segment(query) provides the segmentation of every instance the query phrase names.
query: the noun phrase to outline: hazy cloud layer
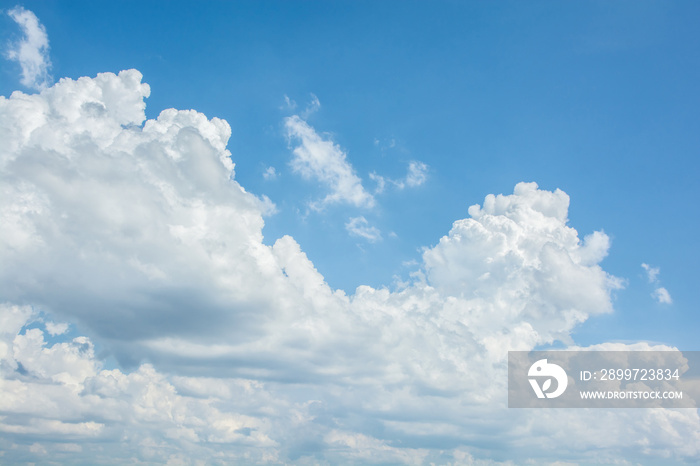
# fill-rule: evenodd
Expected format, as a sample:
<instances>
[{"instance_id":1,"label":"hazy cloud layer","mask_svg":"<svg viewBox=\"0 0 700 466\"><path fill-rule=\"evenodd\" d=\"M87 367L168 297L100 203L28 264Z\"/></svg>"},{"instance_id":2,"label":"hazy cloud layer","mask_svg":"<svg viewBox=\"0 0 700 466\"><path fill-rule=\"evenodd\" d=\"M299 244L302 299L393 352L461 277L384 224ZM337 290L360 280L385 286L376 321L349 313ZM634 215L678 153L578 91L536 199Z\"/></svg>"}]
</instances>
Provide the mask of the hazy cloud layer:
<instances>
[{"instance_id":1,"label":"hazy cloud layer","mask_svg":"<svg viewBox=\"0 0 700 466\"><path fill-rule=\"evenodd\" d=\"M16 93L0 100L0 220L0 279L4 285L0 315L0 439L3 461L138 462L183 464L288 463L494 464L511 457L538 464L653 457L699 461L700 421L696 410L537 410L507 410L505 360L508 349L528 349L557 340L569 343L571 330L590 316L612 311L611 292L622 284L599 267L611 244L605 233L595 232L582 239L567 221L569 198L564 192L540 190L535 183L519 183L510 195L489 195L423 255L420 271L398 290L360 286L352 295L330 288L295 240L285 235L269 247L262 242L263 217L275 207L268 199L254 196L239 186L226 145L231 132L227 122L192 111L164 110L157 119L145 121L144 100L150 90L136 70L76 80L64 79L38 96ZM331 193L321 203L342 202L369 207L373 202L340 149L298 117L290 117L285 124L294 149L294 170L324 183ZM122 369L108 369L94 347L122 362ZM91 336L74 336L64 322L77 325ZM359 219L351 227L371 235L371 226ZM425 169L416 168L416 184Z\"/></svg>"},{"instance_id":2,"label":"hazy cloud layer","mask_svg":"<svg viewBox=\"0 0 700 466\"><path fill-rule=\"evenodd\" d=\"M49 43L45 28L39 21L34 13L17 6L6 13L20 26L23 33L22 39L10 46L6 53L8 59L18 62L22 71L21 83L28 88L40 90L51 84L50 70L51 66L49 55Z\"/></svg>"}]
</instances>

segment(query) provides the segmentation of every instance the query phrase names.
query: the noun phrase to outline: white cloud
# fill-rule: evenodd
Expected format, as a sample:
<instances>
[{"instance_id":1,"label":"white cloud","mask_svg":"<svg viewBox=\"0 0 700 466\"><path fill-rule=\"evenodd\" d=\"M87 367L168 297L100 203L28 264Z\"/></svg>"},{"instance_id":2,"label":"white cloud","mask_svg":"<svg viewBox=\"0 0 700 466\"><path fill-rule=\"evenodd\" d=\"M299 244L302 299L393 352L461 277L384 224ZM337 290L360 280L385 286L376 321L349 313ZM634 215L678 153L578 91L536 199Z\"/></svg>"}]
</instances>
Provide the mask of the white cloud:
<instances>
[{"instance_id":1,"label":"white cloud","mask_svg":"<svg viewBox=\"0 0 700 466\"><path fill-rule=\"evenodd\" d=\"M591 315L613 311L609 292L622 286L620 280L605 273L591 258L602 258L606 252L599 249L610 244L601 232L582 244L575 230L567 225L568 196L560 190L553 192L538 190L536 183L518 183L512 196L487 195L483 207L476 205L469 208L470 218L456 221L450 233L441 239L437 246L425 252L424 259L429 282L442 293L480 303L485 313L475 329L477 334L489 334L488 328L480 329L483 323L503 325L519 335L528 334L537 343L546 343L558 339L566 341L571 328ZM497 337L489 336L489 347L497 348L500 343L512 341L506 331ZM509 299L489 299L496 296ZM590 253L591 248L596 249L595 254Z\"/></svg>"},{"instance_id":2,"label":"white cloud","mask_svg":"<svg viewBox=\"0 0 700 466\"><path fill-rule=\"evenodd\" d=\"M188 453L188 463L204 450L196 444L216 444L218 452L206 451L209 458L219 457L219 461L230 462L265 448L274 449L275 443L264 434L270 426L256 416L232 412L230 407L222 409L221 401L245 398L247 403L255 403L252 394L259 389L243 381L227 379L201 380L180 377L170 381L150 365L143 365L128 375L117 369L104 370L96 359L91 342L82 336L69 343L58 343L47 347L40 329L35 328L23 334L15 334L11 352L0 356L0 381L3 385L3 396L0 400L3 422L0 426L0 437L17 438L50 439L46 443L35 442L25 451L21 448L8 452L20 458L29 453L67 459L72 452L85 459L101 457L102 461L123 463L139 453L143 462L165 463L175 447ZM24 324L30 323L35 316L31 309L0 306L0 319L10 316L21 316ZM208 386L208 393L196 389L196 382ZM123 444L124 449L110 447L113 440ZM22 376L11 369L22 366ZM84 442L77 446L74 441Z\"/></svg>"},{"instance_id":3,"label":"white cloud","mask_svg":"<svg viewBox=\"0 0 700 466\"><path fill-rule=\"evenodd\" d=\"M584 237L583 245L577 251L576 255L582 264L587 265L598 264L607 256L610 245L610 239L603 231L597 231Z\"/></svg>"},{"instance_id":4,"label":"white cloud","mask_svg":"<svg viewBox=\"0 0 700 466\"><path fill-rule=\"evenodd\" d=\"M49 73L51 66L49 54L49 43L45 28L39 21L34 13L18 6L8 11L8 15L21 27L24 37L15 44L11 45L6 54L7 58L20 64L22 71L21 83L25 86L32 89L41 90L51 83L52 78Z\"/></svg>"},{"instance_id":5,"label":"white cloud","mask_svg":"<svg viewBox=\"0 0 700 466\"><path fill-rule=\"evenodd\" d=\"M656 301L662 304L672 304L673 301L667 289L663 287L657 287L651 295ZM643 262L641 265L647 273L649 283L655 284L659 284L659 280L660 268L651 266Z\"/></svg>"},{"instance_id":6,"label":"white cloud","mask_svg":"<svg viewBox=\"0 0 700 466\"><path fill-rule=\"evenodd\" d=\"M370 226L368 222L364 216L350 218L349 220L345 225L346 230L353 236L361 237L372 243L376 242L382 239L380 230L373 226Z\"/></svg>"},{"instance_id":7,"label":"white cloud","mask_svg":"<svg viewBox=\"0 0 700 466\"><path fill-rule=\"evenodd\" d=\"M62 323L46 322L45 325L47 332L52 336L62 335L67 332L69 327L67 323Z\"/></svg>"},{"instance_id":8,"label":"white cloud","mask_svg":"<svg viewBox=\"0 0 700 466\"><path fill-rule=\"evenodd\" d=\"M402 179L393 179L384 177L373 172L369 175L371 179L377 183L375 193L382 193L385 189L387 183L394 185L397 189L401 190L407 187L411 188L420 186L426 182L427 178L428 167L425 163L417 161L411 161L409 164L406 177Z\"/></svg>"},{"instance_id":9,"label":"white cloud","mask_svg":"<svg viewBox=\"0 0 700 466\"><path fill-rule=\"evenodd\" d=\"M370 179L372 179L377 185L375 189L375 193L378 194L382 193L384 191L386 184L386 180L383 176L379 175L374 172L373 172L369 174Z\"/></svg>"},{"instance_id":10,"label":"white cloud","mask_svg":"<svg viewBox=\"0 0 700 466\"><path fill-rule=\"evenodd\" d=\"M656 267L652 267L645 263L640 264L645 270L647 273L647 275L649 283L657 283L658 281L658 276L660 272L660 269Z\"/></svg>"},{"instance_id":11,"label":"white cloud","mask_svg":"<svg viewBox=\"0 0 700 466\"><path fill-rule=\"evenodd\" d=\"M286 95L284 95L285 105L279 108L282 109L286 109L293 110L297 107L297 103Z\"/></svg>"},{"instance_id":12,"label":"white cloud","mask_svg":"<svg viewBox=\"0 0 700 466\"><path fill-rule=\"evenodd\" d=\"M362 185L361 179L356 175L346 156L345 152L331 140L322 138L309 124L298 116L294 115L285 119L285 124L288 140L299 142L293 150L293 157L291 164L293 170L307 179L313 179L319 181L332 191L319 203L312 204L313 208L319 209L328 204L342 202L347 203L360 207L370 207L374 206L375 201L372 195L366 192Z\"/></svg>"},{"instance_id":13,"label":"white cloud","mask_svg":"<svg viewBox=\"0 0 700 466\"><path fill-rule=\"evenodd\" d=\"M412 161L409 163L408 172L405 181L406 186L411 187L416 187L421 185L425 183L427 176L428 167L425 163L417 161Z\"/></svg>"},{"instance_id":14,"label":"white cloud","mask_svg":"<svg viewBox=\"0 0 700 466\"><path fill-rule=\"evenodd\" d=\"M423 255L420 270L397 290L361 286L351 295L331 288L294 239L285 235L270 246L263 243L263 215L269 204L239 186L226 146L231 131L226 122L191 111L165 110L157 119L145 121L143 100L150 90L136 70L60 82L39 95L16 94L0 100L0 253L2 290L0 312L0 445L4 462L46 462L45 454L59 462L203 463L451 463L498 464L488 458L503 451L525 464L555 463L559 453L543 446L565 443L567 457L584 463L618 458L698 461L700 421L696 410L532 411L506 409L505 352L559 340L571 342L571 329L594 314L612 311L611 292L621 284L599 266L611 243L602 231L583 239L567 222L569 199L565 192L540 190L535 183L519 183L511 195L488 196ZM325 182L340 201L366 205L371 196L365 193L339 148L294 116L289 130L301 149L300 169ZM68 322L90 334L49 343L40 325L39 310L48 333ZM117 357L123 368L106 370L102 354ZM372 231L366 219L355 224Z\"/></svg>"},{"instance_id":15,"label":"white cloud","mask_svg":"<svg viewBox=\"0 0 700 466\"><path fill-rule=\"evenodd\" d=\"M263 178L266 180L273 180L277 179L278 175L277 171L274 167L270 166L263 172Z\"/></svg>"},{"instance_id":16,"label":"white cloud","mask_svg":"<svg viewBox=\"0 0 700 466\"><path fill-rule=\"evenodd\" d=\"M3 193L0 208L3 224L1 253L5 266L0 273L3 283L24 283L5 298L41 303L65 316L71 316L99 332L145 336L187 332L194 327L217 329L225 315L222 293L269 300L253 281L269 273L265 265L272 253L261 246L263 215L273 208L269 200L254 197L233 180L234 166L225 147L231 130L226 122L191 111L164 110L157 119L144 122L144 98L150 91L133 69L119 74L102 74L93 79L63 80L40 95L13 94L10 99L0 98L4 143L0 149ZM169 317L165 323L158 318L135 322L122 316L147 316L152 312Z\"/></svg>"},{"instance_id":17,"label":"white cloud","mask_svg":"<svg viewBox=\"0 0 700 466\"><path fill-rule=\"evenodd\" d=\"M301 114L301 116L304 120L308 119L311 115L315 113L320 109L321 105L320 101L315 94L311 93L310 95L311 99L307 106Z\"/></svg>"},{"instance_id":18,"label":"white cloud","mask_svg":"<svg viewBox=\"0 0 700 466\"><path fill-rule=\"evenodd\" d=\"M663 287L659 287L652 293L652 297L654 297L659 303L666 304L672 304L673 301L667 289Z\"/></svg>"}]
</instances>

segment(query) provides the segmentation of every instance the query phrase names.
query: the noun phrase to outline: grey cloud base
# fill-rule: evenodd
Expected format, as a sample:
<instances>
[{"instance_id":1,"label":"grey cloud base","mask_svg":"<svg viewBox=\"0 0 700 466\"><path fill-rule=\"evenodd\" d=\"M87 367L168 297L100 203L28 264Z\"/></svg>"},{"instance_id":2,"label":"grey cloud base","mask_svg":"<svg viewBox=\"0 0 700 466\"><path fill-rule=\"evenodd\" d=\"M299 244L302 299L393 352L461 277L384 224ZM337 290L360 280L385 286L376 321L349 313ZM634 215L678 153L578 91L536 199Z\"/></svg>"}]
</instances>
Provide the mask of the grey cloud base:
<instances>
[{"instance_id":1,"label":"grey cloud base","mask_svg":"<svg viewBox=\"0 0 700 466\"><path fill-rule=\"evenodd\" d=\"M527 457L539 464L564 459L585 463L621 457L700 459L699 443L683 440L700 437L700 420L696 411L640 410L633 412L515 412L507 410L507 350L526 350L558 340L571 345L571 329L593 315L612 311L611 292L622 283L599 266L610 246L606 235L598 231L581 240L567 220L569 198L563 191L542 191L533 183L518 183L512 195L490 195L423 255L422 274L395 291L361 286L351 295L330 288L294 239L286 235L269 246L263 243L263 217L275 208L269 199L246 192L235 179L235 167L226 148L231 132L227 122L192 111L165 110L156 120L146 120L144 99L151 91L136 70L76 80L65 79L38 94L0 97L1 235L0 252L3 305L0 310L0 461L81 461L191 464L270 463L422 463L487 464ZM91 337L48 339L58 326L46 316L85 328ZM121 361L124 369L104 370L103 358L96 355L92 340ZM368 203L357 183L350 183L358 204ZM335 170L333 180L353 179L350 171ZM541 448L566 438L563 448Z\"/></svg>"}]
</instances>

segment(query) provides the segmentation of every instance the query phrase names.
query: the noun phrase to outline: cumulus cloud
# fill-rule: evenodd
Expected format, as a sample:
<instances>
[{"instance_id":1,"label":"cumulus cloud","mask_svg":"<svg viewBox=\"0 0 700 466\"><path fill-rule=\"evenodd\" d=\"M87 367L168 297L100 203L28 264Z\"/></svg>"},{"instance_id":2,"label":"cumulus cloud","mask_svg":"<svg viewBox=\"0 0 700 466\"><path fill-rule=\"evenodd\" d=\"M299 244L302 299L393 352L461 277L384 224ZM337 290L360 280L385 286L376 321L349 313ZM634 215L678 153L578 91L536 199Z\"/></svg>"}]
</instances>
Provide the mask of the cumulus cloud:
<instances>
[{"instance_id":1,"label":"cumulus cloud","mask_svg":"<svg viewBox=\"0 0 700 466\"><path fill-rule=\"evenodd\" d=\"M330 139L324 139L305 120L295 115L285 119L286 133L291 145L294 141L298 144L293 148L292 169L306 179L312 179L318 181L329 189L330 193L321 201L312 204L312 208L319 210L328 204L343 202L359 207L372 207L375 203L374 197L363 188L361 179L357 175L347 159L346 153Z\"/></svg>"},{"instance_id":2,"label":"cumulus cloud","mask_svg":"<svg viewBox=\"0 0 700 466\"><path fill-rule=\"evenodd\" d=\"M346 230L353 236L355 236L363 238L370 242L376 242L382 239L380 230L373 226L370 225L364 216L350 218L349 220L345 225Z\"/></svg>"},{"instance_id":3,"label":"cumulus cloud","mask_svg":"<svg viewBox=\"0 0 700 466\"><path fill-rule=\"evenodd\" d=\"M497 324L506 329L498 335L489 335L483 343L495 350L529 342L534 344L551 342L555 340L568 341L568 333L588 316L612 311L610 292L623 286L619 279L606 273L592 260L604 257L609 241L601 231L581 243L575 229L567 226L568 196L560 190L553 192L539 190L535 183L518 183L512 195L487 195L483 206L475 205L469 208L470 218L456 221L448 235L442 238L436 247L426 251L423 256L428 280L437 289L446 295L458 297L480 304L482 318L476 329L478 334L489 334L489 328L480 329L481 323Z\"/></svg>"},{"instance_id":4,"label":"cumulus cloud","mask_svg":"<svg viewBox=\"0 0 700 466\"><path fill-rule=\"evenodd\" d=\"M151 91L135 70L76 80L65 79L40 95L13 94L10 99L0 98L3 140L0 157L3 197L0 208L3 224L1 253L5 264L0 275L4 283L24 283L5 296L15 302L32 302L79 320L96 331L122 340L190 331L186 328L215 329L222 319L236 319L222 310L233 303L220 300L224 289L236 296L238 288L253 301L264 294L251 280L249 263L265 277L265 259L258 256L262 236L263 214L274 208L267 199L254 197L233 180L234 166L225 147L231 130L226 122L191 111L164 110L157 119L144 122L144 99ZM136 323L131 316L152 316Z\"/></svg>"},{"instance_id":5,"label":"cumulus cloud","mask_svg":"<svg viewBox=\"0 0 700 466\"><path fill-rule=\"evenodd\" d=\"M49 53L49 42L45 28L39 21L34 13L21 7L17 6L6 13L22 28L24 37L16 43L11 45L5 54L8 59L18 62L22 70L21 84L29 88L39 90L46 88L51 82L50 70L51 64Z\"/></svg>"},{"instance_id":6,"label":"cumulus cloud","mask_svg":"<svg viewBox=\"0 0 700 466\"><path fill-rule=\"evenodd\" d=\"M174 447L190 454L203 451L196 444L207 443L219 445L217 455L207 452L209 458L218 457L217 461L228 462L261 448L274 447L276 443L265 436L266 422L254 416L230 412L214 406L218 400L240 399L255 391L255 386L242 381L223 379L212 380L181 377L170 380L149 365L143 365L128 375L117 369L105 370L96 358L92 343L86 337L78 337L69 342L46 345L41 328L33 328L19 334L21 327L32 322L36 314L30 307L1 305L0 320L4 322L0 339L0 372L3 394L0 403L3 421L0 425L0 437L5 444L27 438L50 440L46 442L35 442L28 447L15 444L8 457L25 458L31 452L36 460L74 462L78 458L122 463L130 460L135 452L140 452L141 461L166 464ZM126 448L109 448L112 440L117 440Z\"/></svg>"},{"instance_id":7,"label":"cumulus cloud","mask_svg":"<svg viewBox=\"0 0 700 466\"><path fill-rule=\"evenodd\" d=\"M473 458L480 454L482 441L507 449L527 464L550 464L560 455L591 462L607 458L639 456L639 441L644 445L643 456L665 458L697 458L697 443L687 441L698 437L699 416L695 410L657 410L593 411L578 410L538 411L537 416L521 410L507 410L489 386L503 374L471 372L472 392L482 396L473 401L443 384L440 392L421 385L418 360L407 380L374 382L372 378L347 381L345 385L264 381L247 378L166 375L147 363L128 373L115 369L104 369L97 359L91 342L83 336L66 343L46 344L39 327L21 332L37 316L30 307L0 305L0 348L11 350L0 353L1 412L0 439L8 463L20 460L78 462L82 460L108 462L195 463L306 463L320 459L328 463L424 464L428 463L513 464ZM661 346L608 344L595 349L669 350ZM566 444L567 450L541 448L567 438L578 439ZM395 338L407 337L403 318ZM464 361L472 371L480 368L473 359ZM395 368L389 371L392 379L402 375ZM473 434L482 429L491 432L483 436ZM411 355L421 359L422 347ZM419 316L406 307L407 316ZM380 345L390 349L390 340Z\"/></svg>"},{"instance_id":8,"label":"cumulus cloud","mask_svg":"<svg viewBox=\"0 0 700 466\"><path fill-rule=\"evenodd\" d=\"M269 246L263 243L262 229L270 201L247 192L235 179L235 167L226 148L231 129L226 122L191 111L165 110L155 120L146 120L144 99L151 91L136 70L60 82L35 96L18 92L0 100L0 253L2 290L0 312L0 448L6 461L195 463L435 463L466 462L487 464L502 451L534 464L554 463L563 453L542 446L567 444L566 456L586 462L618 457L699 458L700 420L696 411L654 410L551 412L506 409L506 358L508 349L527 349L557 341L571 343L571 330L591 316L612 311L611 293L622 284L599 266L611 243L602 231L581 238L567 222L569 198L564 192L540 190L535 183L519 183L512 194L486 197L433 246L425 249L417 273L397 290L360 286L351 294L331 288L294 239L285 235ZM370 199L339 148L296 116L286 120L300 172L327 184L331 201L369 206ZM108 369L100 355L114 355L121 367ZM86 335L61 334L64 323L73 324ZM371 236L369 223L356 216L355 227Z\"/></svg>"}]
</instances>

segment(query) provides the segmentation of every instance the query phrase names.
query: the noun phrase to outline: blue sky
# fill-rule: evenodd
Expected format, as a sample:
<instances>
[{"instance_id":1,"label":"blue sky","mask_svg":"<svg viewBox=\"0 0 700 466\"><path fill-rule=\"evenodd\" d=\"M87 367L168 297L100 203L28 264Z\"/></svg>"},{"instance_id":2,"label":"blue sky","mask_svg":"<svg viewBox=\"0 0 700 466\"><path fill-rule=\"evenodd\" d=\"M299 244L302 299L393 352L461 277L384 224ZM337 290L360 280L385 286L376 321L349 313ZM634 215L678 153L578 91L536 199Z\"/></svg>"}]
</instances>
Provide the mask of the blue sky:
<instances>
[{"instance_id":1,"label":"blue sky","mask_svg":"<svg viewBox=\"0 0 700 466\"><path fill-rule=\"evenodd\" d=\"M0 71L0 95L8 97L16 90L31 94L65 78L95 77L99 73L137 69L149 87L144 116L154 120L165 109L192 110L227 121L231 131L226 147L235 165L235 181L251 195L235 202L245 220L218 225L236 231L242 221L255 239L258 213L264 220L261 245L274 250L277 239L289 235L333 293L341 291L359 302L359 285L396 293L427 276L427 283L446 296L467 296L454 291L462 267L469 269L473 256L451 255L447 238L458 241L452 222L470 217L469 208L491 194L511 195L519 182L536 182L542 192L561 190L569 195L568 222L580 239L601 230L610 240L607 256L594 263L609 276L606 299L587 304L585 322L547 333L535 346L648 342L689 350L697 349L699 291L695 284L700 228L697 199L700 106L697 19L700 7L696 2L193 2L26 2L21 7L34 13L46 30L50 78L44 83L21 83L22 62L9 56L23 32L7 13L16 3L1 2L0 37L4 54ZM5 301L31 306L89 336L105 358L127 372L146 362L169 374L195 376L191 367L179 367L162 347L170 329L181 338L189 301L218 317L221 308L253 309L262 297L210 295L212 285L184 275L144 292L144 302L125 305L118 292L134 290L125 275L98 272L109 262L67 263L77 239L107 243L88 215L73 225L83 233L57 240L54 260L88 283L86 295L76 295L80 278L40 290L25 284L61 269L26 266L27 281L8 279ZM146 263L135 248L123 260L152 277L184 266L163 248ZM94 175L106 200L128 186L114 170L114 183L100 172ZM129 316L147 302L161 310L133 323L141 328L129 334ZM511 460L482 447L468 453L476 458ZM281 242L275 256L281 265L296 246ZM78 207L57 191L51 206ZM234 319L237 332L258 321L238 316ZM145 190L134 193L132 205L147 205ZM189 124L203 135L213 130L197 120ZM193 329L188 341L213 343ZM438 270L447 263L457 271L452 279ZM323 162L304 160L304 154L323 154ZM308 284L318 280L307 270L299 280ZM126 308L121 327L110 319ZM154 328L163 321L171 322L159 337ZM87 308L105 302L104 316ZM8 179L13 184L27 175L19 170ZM142 349L126 350L131 341L145 342ZM31 263L29 256L12 256L18 264ZM266 197L275 208L254 207ZM171 291L185 283L192 285L180 295ZM115 258L128 247L114 242ZM193 259L192 266L209 267L203 258ZM543 291L536 299L557 301ZM49 139L32 147L49 148ZM545 201L559 206L560 197ZM535 234L525 228L519 237ZM365 425L356 432L372 433ZM128 124L140 126L135 116Z\"/></svg>"}]
</instances>

